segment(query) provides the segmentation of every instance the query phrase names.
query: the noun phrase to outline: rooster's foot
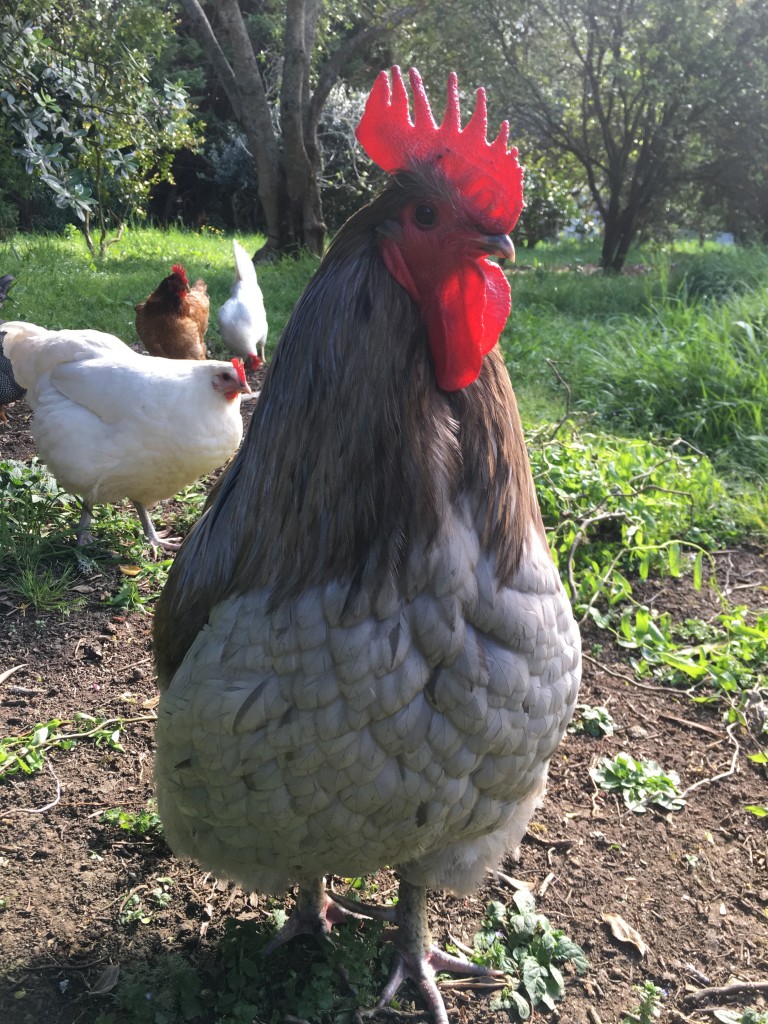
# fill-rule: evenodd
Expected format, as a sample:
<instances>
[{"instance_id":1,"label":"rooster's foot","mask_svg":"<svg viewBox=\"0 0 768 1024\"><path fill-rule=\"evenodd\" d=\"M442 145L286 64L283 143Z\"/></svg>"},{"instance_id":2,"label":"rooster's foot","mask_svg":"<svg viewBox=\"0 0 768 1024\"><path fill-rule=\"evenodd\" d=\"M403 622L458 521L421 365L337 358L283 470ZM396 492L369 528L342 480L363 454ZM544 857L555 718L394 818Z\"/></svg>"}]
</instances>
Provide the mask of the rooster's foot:
<instances>
[{"instance_id":1,"label":"rooster's foot","mask_svg":"<svg viewBox=\"0 0 768 1024\"><path fill-rule=\"evenodd\" d=\"M445 971L455 974L481 977L504 978L503 972L472 963L446 953L432 944L427 921L426 889L401 880L398 903L395 909L396 927L391 937L397 951L390 976L379 998L378 1007L384 1007L391 1001L404 981L412 980L433 1016L434 1024L449 1024L447 1012L435 979L437 971Z\"/></svg>"},{"instance_id":2,"label":"rooster's foot","mask_svg":"<svg viewBox=\"0 0 768 1024\"><path fill-rule=\"evenodd\" d=\"M322 879L314 879L300 884L297 905L287 922L279 930L264 950L265 955L269 955L280 946L300 935L313 935L322 938L330 934L332 926L354 920L364 920L362 916L341 906L325 892Z\"/></svg>"}]
</instances>

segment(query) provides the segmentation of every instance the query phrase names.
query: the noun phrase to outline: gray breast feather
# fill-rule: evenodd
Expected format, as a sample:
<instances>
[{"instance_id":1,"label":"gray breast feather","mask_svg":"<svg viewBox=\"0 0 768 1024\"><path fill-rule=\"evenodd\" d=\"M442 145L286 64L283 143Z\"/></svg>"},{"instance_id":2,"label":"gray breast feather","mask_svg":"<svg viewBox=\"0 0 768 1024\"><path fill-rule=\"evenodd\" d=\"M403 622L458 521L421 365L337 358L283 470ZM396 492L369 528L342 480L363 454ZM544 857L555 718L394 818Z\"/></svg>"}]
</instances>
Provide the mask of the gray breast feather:
<instances>
[{"instance_id":1,"label":"gray breast feather","mask_svg":"<svg viewBox=\"0 0 768 1024\"><path fill-rule=\"evenodd\" d=\"M170 846L252 889L279 890L300 876L368 873L386 864L397 865L413 880L466 890L489 862L520 841L533 806L543 792L548 761L564 732L576 699L580 661L578 632L552 562L537 535L532 537L524 567L508 589L492 586L493 568L470 535L472 527L456 524L453 542L412 560L407 587L415 596L368 602L350 625L337 585L315 588L270 613L267 591L253 591L219 603L161 700L158 715L157 789Z\"/></svg>"}]
</instances>

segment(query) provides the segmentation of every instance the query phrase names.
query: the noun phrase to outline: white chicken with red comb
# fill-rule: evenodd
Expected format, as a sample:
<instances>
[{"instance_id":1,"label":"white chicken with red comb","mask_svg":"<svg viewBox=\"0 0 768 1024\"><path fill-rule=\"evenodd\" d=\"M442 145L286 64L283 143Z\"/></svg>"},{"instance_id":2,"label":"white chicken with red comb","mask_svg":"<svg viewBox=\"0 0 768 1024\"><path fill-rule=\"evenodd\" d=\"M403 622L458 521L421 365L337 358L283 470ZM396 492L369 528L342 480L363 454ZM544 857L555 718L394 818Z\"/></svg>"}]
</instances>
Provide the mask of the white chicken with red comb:
<instances>
[{"instance_id":1,"label":"white chicken with red comb","mask_svg":"<svg viewBox=\"0 0 768 1024\"><path fill-rule=\"evenodd\" d=\"M222 466L235 452L243 434L240 397L250 393L242 361L220 362L152 358L136 353L114 335L88 329L51 331L30 323L16 321L4 323L4 349L18 384L27 389L26 400L33 411L31 430L41 457L62 488L82 499L82 512L77 530L77 545L93 543L90 527L94 503L110 503L126 498L133 500L146 538L154 553L161 547L176 550L180 544L157 533L147 508Z\"/></svg>"},{"instance_id":2,"label":"white chicken with red comb","mask_svg":"<svg viewBox=\"0 0 768 1024\"><path fill-rule=\"evenodd\" d=\"M160 812L171 848L245 888L277 893L299 884L298 908L274 942L304 931L326 931L346 913L322 886L326 873L357 877L391 865L399 875L394 968L381 1000L391 1000L404 978L412 978L438 1024L448 1020L434 971L484 972L434 947L425 910L427 886L466 893L518 846L545 788L548 765L572 715L580 679L580 640L571 609L548 550L511 383L497 342L510 310L510 285L490 256L511 257L510 233L522 206L521 171L505 125L489 145L484 91L468 124L461 128L456 76L450 75L446 116L436 127L418 72L410 71L414 116L400 70L378 76L356 134L367 152L392 178L381 194L342 226L295 309L276 348L245 442L181 550L156 611L155 647L161 695L158 711L156 781Z\"/></svg>"}]
</instances>

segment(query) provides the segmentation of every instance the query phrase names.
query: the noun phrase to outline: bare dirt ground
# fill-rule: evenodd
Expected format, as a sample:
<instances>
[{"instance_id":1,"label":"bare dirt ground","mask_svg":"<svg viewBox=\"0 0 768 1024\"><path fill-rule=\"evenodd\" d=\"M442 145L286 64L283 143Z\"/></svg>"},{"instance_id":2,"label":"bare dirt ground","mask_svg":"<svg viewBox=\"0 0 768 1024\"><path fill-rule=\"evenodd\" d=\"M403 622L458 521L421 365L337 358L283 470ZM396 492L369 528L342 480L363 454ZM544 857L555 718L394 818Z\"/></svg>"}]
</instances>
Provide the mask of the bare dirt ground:
<instances>
[{"instance_id":1,"label":"bare dirt ground","mask_svg":"<svg viewBox=\"0 0 768 1024\"><path fill-rule=\"evenodd\" d=\"M618 1024L639 1001L633 986L650 979L665 991L661 1021L711 1021L714 1007L763 1006L768 990L768 831L744 806L768 802L765 775L744 756L759 749L748 735L734 731L731 743L718 714L682 695L638 683L623 653L604 632L586 628L583 703L608 706L620 729L608 739L569 734L552 763L548 799L533 820L519 858L469 900L432 893L431 918L435 940L471 942L489 899L510 900L510 879L525 882L536 896L537 910L584 948L591 964L587 975L566 974L566 995L550 1018L580 1024ZM44 768L32 776L13 775L0 788L0 1020L6 1024L94 1024L102 1013L108 1021L173 1023L184 1018L151 1009L152 991L143 1012L120 1010L121 984L136 966L177 952L200 969L215 961L228 918L246 924L270 923L274 901L245 893L173 858L161 838L136 838L100 820L108 808L144 811L152 797L154 679L150 646L151 614L116 614L102 599L118 588L118 566L91 580L85 604L65 617L24 609L0 586L0 736L17 736L51 719L69 720L78 712L125 719L121 752L88 741L51 753ZM678 772L684 788L699 783L680 812L630 814L618 798L596 788L588 773L599 757L624 750ZM718 555L719 578L734 602L764 608L768 589L768 562L765 551L747 546ZM684 579L649 582L636 591L646 603L671 611L676 619L714 617L719 609L712 593L694 591ZM490 1010L490 995L473 989L447 988L445 995L452 1024L500 1024L510 1016ZM0 434L0 457L26 459L33 454L24 404L13 406L11 428ZM407 990L398 1013L382 1009L365 1018L374 1022L429 1020ZM603 915L620 915L648 945L645 955L612 935ZM301 1022L287 995L282 1006L278 997L270 1021ZM700 993L737 981L763 985L745 993ZM376 880L378 902L395 889L394 877L383 871ZM304 957L319 955L298 941L294 957L299 978ZM146 920L130 917L135 906L144 907ZM345 986L342 973L332 983Z\"/></svg>"}]
</instances>

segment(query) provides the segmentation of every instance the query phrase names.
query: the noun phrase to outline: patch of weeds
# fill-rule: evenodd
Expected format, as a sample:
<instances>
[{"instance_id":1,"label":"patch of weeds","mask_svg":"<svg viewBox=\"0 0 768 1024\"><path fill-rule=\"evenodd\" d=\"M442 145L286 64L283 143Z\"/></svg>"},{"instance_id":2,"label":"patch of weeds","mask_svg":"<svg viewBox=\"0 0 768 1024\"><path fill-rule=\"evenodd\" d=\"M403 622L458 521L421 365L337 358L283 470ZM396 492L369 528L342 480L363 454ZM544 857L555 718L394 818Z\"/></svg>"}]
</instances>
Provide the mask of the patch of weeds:
<instances>
[{"instance_id":1,"label":"patch of weeds","mask_svg":"<svg viewBox=\"0 0 768 1024\"><path fill-rule=\"evenodd\" d=\"M126 811L119 807L108 809L101 814L98 821L127 833L131 839L139 840L149 837L153 837L164 834L161 820L155 811L149 810L136 812Z\"/></svg>"},{"instance_id":2,"label":"patch of weeds","mask_svg":"<svg viewBox=\"0 0 768 1024\"><path fill-rule=\"evenodd\" d=\"M172 898L170 891L174 884L173 879L166 876L156 878L153 885L140 887L140 890L133 891L123 902L118 915L118 919L121 925L126 926L151 923L156 912L164 910L170 905Z\"/></svg>"},{"instance_id":3,"label":"patch of weeds","mask_svg":"<svg viewBox=\"0 0 768 1024\"><path fill-rule=\"evenodd\" d=\"M18 599L23 606L31 606L37 611L54 611L65 615L84 601L74 590L80 574L77 555L70 542L71 523L74 512L74 499L61 489L36 459L30 465L10 460L0 461L0 567L3 577L3 589Z\"/></svg>"},{"instance_id":4,"label":"patch of weeds","mask_svg":"<svg viewBox=\"0 0 768 1024\"><path fill-rule=\"evenodd\" d=\"M361 929L341 928L320 948L315 944L279 949L267 960L262 951L272 937L270 930L255 922L239 922L229 919L225 925L225 933L217 948L218 957L206 967L205 990L213 1004L216 1020L222 1024L250 1024L252 1020L278 1021L290 1016L323 1024L354 1024L358 1006L373 1006L385 979L384 969L379 967L378 947L383 929L383 923L372 922ZM279 926L281 918L276 916L275 925Z\"/></svg>"},{"instance_id":5,"label":"patch of weeds","mask_svg":"<svg viewBox=\"0 0 768 1024\"><path fill-rule=\"evenodd\" d=\"M725 1009L719 1009L712 1011L715 1019L722 1022L722 1024L768 1024L768 1012L755 1009L751 1007L737 1010Z\"/></svg>"},{"instance_id":6,"label":"patch of weeds","mask_svg":"<svg viewBox=\"0 0 768 1024\"><path fill-rule=\"evenodd\" d=\"M735 722L746 728L754 728L751 719L752 705L759 704L768 687L768 611L754 615L745 607L737 607L720 613L712 624L688 618L682 626L673 625L670 614L655 615L642 606L623 612L616 635L618 645L635 652L630 662L639 675L653 675L663 683L689 688L690 697L695 703L725 705L727 724ZM755 730L758 741L766 734L764 723ZM761 755L750 755L759 762Z\"/></svg>"},{"instance_id":7,"label":"patch of weeds","mask_svg":"<svg viewBox=\"0 0 768 1024\"><path fill-rule=\"evenodd\" d=\"M686 801L680 794L680 779L675 771L666 772L653 760L638 760L628 753L621 752L612 759L601 757L597 766L590 769L590 776L602 788L610 792L620 792L626 808L635 813L645 813L650 805L673 811L682 809Z\"/></svg>"},{"instance_id":8,"label":"patch of weeds","mask_svg":"<svg viewBox=\"0 0 768 1024\"><path fill-rule=\"evenodd\" d=\"M589 965L583 950L560 930L554 928L546 917L535 912L535 901L529 892L522 890L515 893L511 906L493 900L488 906L481 927L474 939L475 954L471 959L476 963L503 971L514 979L513 984L503 990L491 1003L491 1010L503 1009L516 1014L523 1020L529 1019L533 1011L540 1007L553 1010L556 1001L564 997L565 981L561 968L568 964L580 974L586 973Z\"/></svg>"},{"instance_id":9,"label":"patch of weeds","mask_svg":"<svg viewBox=\"0 0 768 1024\"><path fill-rule=\"evenodd\" d=\"M531 462L551 550L578 613L592 616L600 627L608 625L605 611L631 599L632 587L629 576L633 573L646 580L652 571L677 577L690 570L697 588L704 582L706 552L717 546L715 538L736 532L736 527L717 520L713 511L723 491L708 460L681 443L667 448L645 441L573 432L564 439L548 437L542 430L530 437Z\"/></svg>"},{"instance_id":10,"label":"patch of weeds","mask_svg":"<svg viewBox=\"0 0 768 1024\"><path fill-rule=\"evenodd\" d=\"M602 706L593 706L582 704L575 707L579 714L568 727L568 731L575 734L582 734L597 738L612 736L615 730L615 723L608 709Z\"/></svg>"},{"instance_id":11,"label":"patch of weeds","mask_svg":"<svg viewBox=\"0 0 768 1024\"><path fill-rule=\"evenodd\" d=\"M70 720L53 719L36 725L34 729L22 735L0 738L0 781L14 774L32 775L41 769L49 752L53 750L71 750L78 742L89 740L99 747L104 747L121 752L120 735L127 723L151 720L153 716L144 716L131 719L97 717L78 711ZM67 730L65 726L77 728Z\"/></svg>"},{"instance_id":12,"label":"patch of weeds","mask_svg":"<svg viewBox=\"0 0 768 1024\"><path fill-rule=\"evenodd\" d=\"M120 565L120 571L124 579L117 592L106 600L106 604L124 611L137 611L144 613L150 610L165 584L172 559L165 559L158 562L143 562L137 565Z\"/></svg>"},{"instance_id":13,"label":"patch of weeds","mask_svg":"<svg viewBox=\"0 0 768 1024\"><path fill-rule=\"evenodd\" d=\"M768 818L768 806L760 805L747 805L744 809L756 817L760 819Z\"/></svg>"},{"instance_id":14,"label":"patch of weeds","mask_svg":"<svg viewBox=\"0 0 768 1024\"><path fill-rule=\"evenodd\" d=\"M177 954L164 954L146 963L128 963L121 971L119 983L109 995L110 1006L99 1013L94 1024L157 1024L162 1021L166 1024L183 1024L208 1017L202 980L188 961Z\"/></svg>"},{"instance_id":15,"label":"patch of weeds","mask_svg":"<svg viewBox=\"0 0 768 1024\"><path fill-rule=\"evenodd\" d=\"M639 999L638 1005L626 1014L622 1019L622 1024L650 1024L661 1016L662 1008L661 1003L665 994L662 989L647 979L643 984L633 986L633 990L638 993Z\"/></svg>"}]
</instances>

